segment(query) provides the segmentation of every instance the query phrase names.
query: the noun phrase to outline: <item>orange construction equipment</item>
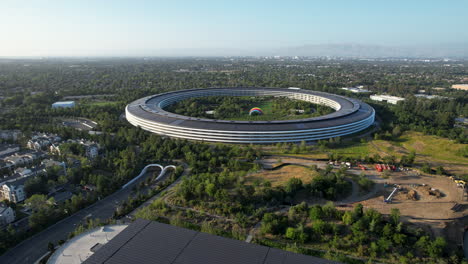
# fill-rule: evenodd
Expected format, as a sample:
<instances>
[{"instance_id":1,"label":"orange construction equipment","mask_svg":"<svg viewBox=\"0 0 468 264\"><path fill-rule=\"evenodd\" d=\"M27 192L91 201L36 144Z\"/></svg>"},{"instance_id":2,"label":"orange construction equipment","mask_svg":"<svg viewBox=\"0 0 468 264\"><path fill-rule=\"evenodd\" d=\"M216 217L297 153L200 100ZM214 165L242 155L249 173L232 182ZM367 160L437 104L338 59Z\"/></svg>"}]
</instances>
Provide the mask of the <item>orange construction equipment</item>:
<instances>
[{"instance_id":1,"label":"orange construction equipment","mask_svg":"<svg viewBox=\"0 0 468 264\"><path fill-rule=\"evenodd\" d=\"M376 164L375 167L378 172L382 172L383 170L382 166L380 164Z\"/></svg>"}]
</instances>

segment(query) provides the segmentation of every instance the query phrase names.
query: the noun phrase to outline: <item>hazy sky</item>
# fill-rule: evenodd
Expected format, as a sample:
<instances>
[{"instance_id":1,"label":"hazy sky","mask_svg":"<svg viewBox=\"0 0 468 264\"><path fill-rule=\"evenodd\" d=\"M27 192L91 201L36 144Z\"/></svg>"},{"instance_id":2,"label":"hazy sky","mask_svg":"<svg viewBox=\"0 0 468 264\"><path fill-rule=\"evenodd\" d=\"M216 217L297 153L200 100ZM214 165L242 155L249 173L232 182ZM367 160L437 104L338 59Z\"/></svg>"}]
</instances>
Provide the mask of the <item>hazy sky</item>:
<instances>
[{"instance_id":1,"label":"hazy sky","mask_svg":"<svg viewBox=\"0 0 468 264\"><path fill-rule=\"evenodd\" d=\"M235 50L253 53L276 48L314 44L347 43L385 45L410 45L452 43L468 43L468 0L434 1L407 0L403 1L389 0L323 0L319 1L309 0L300 1L220 0L212 1L194 0L190 1L170 0L27 0L0 0L0 56L48 56L171 55L206 51L222 53L228 50Z\"/></svg>"}]
</instances>

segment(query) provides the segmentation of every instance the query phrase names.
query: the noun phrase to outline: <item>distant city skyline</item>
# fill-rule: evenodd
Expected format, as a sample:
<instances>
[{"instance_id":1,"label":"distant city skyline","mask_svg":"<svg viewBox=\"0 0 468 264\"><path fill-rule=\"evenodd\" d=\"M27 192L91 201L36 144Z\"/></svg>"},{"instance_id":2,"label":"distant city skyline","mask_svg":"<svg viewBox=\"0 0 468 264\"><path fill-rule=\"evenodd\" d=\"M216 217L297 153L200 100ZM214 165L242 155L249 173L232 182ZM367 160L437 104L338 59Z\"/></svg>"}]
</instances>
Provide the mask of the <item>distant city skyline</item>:
<instances>
[{"instance_id":1,"label":"distant city skyline","mask_svg":"<svg viewBox=\"0 0 468 264\"><path fill-rule=\"evenodd\" d=\"M466 17L468 1L400 1L347 1L343 0L323 1L208 1L131 1L117 0L47 1L31 0L27 1L1 1L0 6L0 57L35 56L156 56L290 55L383 56L452 56L468 57L468 21Z\"/></svg>"}]
</instances>

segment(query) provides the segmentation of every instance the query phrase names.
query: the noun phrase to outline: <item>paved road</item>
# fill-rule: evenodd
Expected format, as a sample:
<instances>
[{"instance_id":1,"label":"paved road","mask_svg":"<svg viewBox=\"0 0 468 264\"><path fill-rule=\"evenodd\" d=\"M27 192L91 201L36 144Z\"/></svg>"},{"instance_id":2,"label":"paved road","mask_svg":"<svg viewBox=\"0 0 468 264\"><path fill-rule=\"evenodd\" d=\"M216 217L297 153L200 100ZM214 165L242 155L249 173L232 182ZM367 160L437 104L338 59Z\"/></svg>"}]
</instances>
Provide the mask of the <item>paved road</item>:
<instances>
[{"instance_id":1,"label":"paved road","mask_svg":"<svg viewBox=\"0 0 468 264\"><path fill-rule=\"evenodd\" d=\"M217 215L211 214L205 211L194 209L191 207L187 207L172 205L167 201L168 197L167 195L164 199L166 205L172 208L178 209L182 210L195 212L201 214L215 218L222 219L226 221L233 222L234 220L226 217ZM179 183L186 174L187 176L190 172L190 169L186 163L182 163L183 168L184 166L184 171L182 175L175 181L165 189L165 194ZM162 192L160 192L160 193L154 196L141 205L130 213L127 215L131 217L131 218L135 217L136 212L140 209L144 207L148 206L155 200L160 197L160 196Z\"/></svg>"},{"instance_id":2,"label":"paved road","mask_svg":"<svg viewBox=\"0 0 468 264\"><path fill-rule=\"evenodd\" d=\"M131 185L124 189L121 189L114 193L88 207L79 211L73 215L68 217L26 240L16 246L8 251L0 257L0 263L19 264L33 263L48 251L47 247L49 242L53 242L55 244L60 240L67 240L69 233L75 230L76 226L80 223L86 221L87 218L94 219L107 219L112 217L116 207L122 202L126 200L132 192L132 187L147 178L143 177ZM153 175L150 171L147 175Z\"/></svg>"}]
</instances>

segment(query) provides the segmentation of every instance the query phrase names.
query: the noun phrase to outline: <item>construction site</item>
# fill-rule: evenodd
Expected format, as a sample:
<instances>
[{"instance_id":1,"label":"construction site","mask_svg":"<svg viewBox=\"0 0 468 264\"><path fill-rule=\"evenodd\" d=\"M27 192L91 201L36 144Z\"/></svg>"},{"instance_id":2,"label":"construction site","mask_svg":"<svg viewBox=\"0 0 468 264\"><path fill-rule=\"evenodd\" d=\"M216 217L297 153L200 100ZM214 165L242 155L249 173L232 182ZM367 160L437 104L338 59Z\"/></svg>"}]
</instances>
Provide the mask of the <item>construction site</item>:
<instances>
[{"instance_id":1,"label":"construction site","mask_svg":"<svg viewBox=\"0 0 468 264\"><path fill-rule=\"evenodd\" d=\"M372 208L384 214L390 214L392 208L398 208L403 220L414 224L436 235L444 236L450 241L458 245L462 243L463 232L468 223L468 218L464 218L468 205L466 182L455 177L427 174L412 168L397 167L393 165L383 164L368 164L320 160L297 156L268 156L258 161L264 169L264 173L276 173L274 169L289 165L299 165L324 169L329 165L336 169L346 167L347 180L353 182L353 188L352 193L342 200L334 201L337 205L344 209L351 208L353 204L360 203L366 208ZM374 182L373 187L368 191L359 190L359 185L354 183L352 175L363 175ZM309 203L326 203L320 200L303 199Z\"/></svg>"}]
</instances>

